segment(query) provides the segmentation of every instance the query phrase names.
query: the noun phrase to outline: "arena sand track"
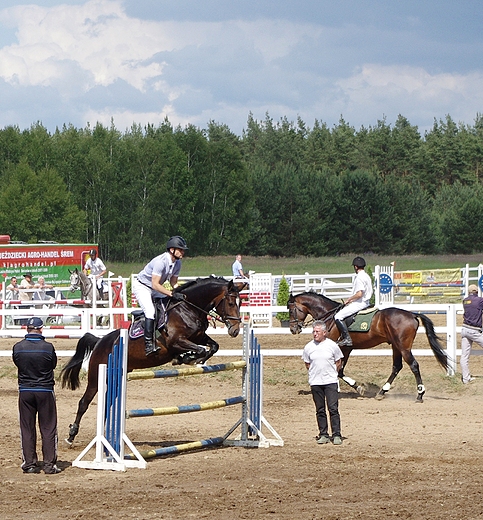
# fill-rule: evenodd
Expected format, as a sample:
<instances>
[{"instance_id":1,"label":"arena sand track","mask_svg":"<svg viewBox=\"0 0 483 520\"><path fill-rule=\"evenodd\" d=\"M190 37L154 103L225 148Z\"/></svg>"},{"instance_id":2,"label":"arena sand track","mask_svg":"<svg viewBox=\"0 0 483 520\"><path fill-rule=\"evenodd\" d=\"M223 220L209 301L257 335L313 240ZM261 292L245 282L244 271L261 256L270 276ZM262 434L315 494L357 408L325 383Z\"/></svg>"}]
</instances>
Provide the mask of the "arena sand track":
<instances>
[{"instance_id":1,"label":"arena sand track","mask_svg":"<svg viewBox=\"0 0 483 520\"><path fill-rule=\"evenodd\" d=\"M86 470L71 467L71 462L95 435L96 408L93 404L84 418L74 449L69 449L59 441L59 465L64 471L55 476L21 474L15 370L9 358L0 358L0 440L1 518L16 520L31 516L55 519L131 518L144 519L327 519L474 519L483 517L483 465L482 442L483 378L465 387L457 378L446 378L433 356L419 359L427 392L423 404L415 404L416 389L412 373L405 367L388 396L382 401L359 397L346 386L342 386L340 405L344 444L319 446L314 439L316 432L313 402L306 381L306 372L300 359L265 357L265 416L285 441L285 446L266 449L223 448L188 453L161 459L151 459L146 470L130 469L126 473ZM171 417L131 419L127 421L127 434L139 449L155 448L165 444L222 435L236 422L239 406L223 409ZM239 395L240 379L238 372L189 377L179 380L130 382L128 390L128 408L195 403ZM366 358L352 357L346 373L370 385L382 385L390 371L391 357ZM65 438L84 387L79 392L57 389L60 440ZM301 348L310 337L261 337L262 348ZM483 357L472 357L472 373L483 375ZM241 338L221 340L223 348L240 348ZM59 340L54 342L58 350L73 348L74 342ZM1 348L10 348L15 340L1 340ZM217 358L217 363L234 358Z\"/></svg>"}]
</instances>

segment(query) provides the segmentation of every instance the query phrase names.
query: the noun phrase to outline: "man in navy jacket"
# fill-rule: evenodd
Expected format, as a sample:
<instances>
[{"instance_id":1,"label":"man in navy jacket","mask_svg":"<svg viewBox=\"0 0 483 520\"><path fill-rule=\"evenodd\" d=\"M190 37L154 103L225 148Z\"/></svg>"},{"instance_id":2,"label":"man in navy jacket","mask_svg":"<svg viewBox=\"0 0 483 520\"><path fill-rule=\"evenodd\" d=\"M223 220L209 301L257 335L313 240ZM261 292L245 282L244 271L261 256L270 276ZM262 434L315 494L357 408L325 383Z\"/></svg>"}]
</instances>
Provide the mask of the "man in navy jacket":
<instances>
[{"instance_id":1,"label":"man in navy jacket","mask_svg":"<svg viewBox=\"0 0 483 520\"><path fill-rule=\"evenodd\" d=\"M18 369L19 399L19 415L21 435L21 443L23 462L21 466L24 473L40 473L36 448L36 425L37 415L42 441L43 469L46 474L58 474L61 470L56 466L57 458L57 416L56 401L54 391L54 370L57 364L57 358L54 347L51 343L46 342L42 334L43 322L39 317L30 317L27 323L27 334L23 340L14 345L12 357L14 363Z\"/></svg>"}]
</instances>

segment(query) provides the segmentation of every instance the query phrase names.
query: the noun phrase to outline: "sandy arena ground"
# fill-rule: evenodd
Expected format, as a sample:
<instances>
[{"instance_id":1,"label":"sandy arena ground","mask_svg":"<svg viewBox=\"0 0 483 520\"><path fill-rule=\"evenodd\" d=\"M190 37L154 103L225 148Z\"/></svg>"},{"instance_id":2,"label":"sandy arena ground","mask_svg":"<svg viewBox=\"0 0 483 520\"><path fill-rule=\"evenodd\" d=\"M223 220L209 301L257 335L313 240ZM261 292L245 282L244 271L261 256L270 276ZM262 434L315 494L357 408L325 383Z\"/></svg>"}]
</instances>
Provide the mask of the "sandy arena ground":
<instances>
[{"instance_id":1,"label":"sandy arena ground","mask_svg":"<svg viewBox=\"0 0 483 520\"><path fill-rule=\"evenodd\" d=\"M75 393L57 386L59 426L59 466L64 470L58 475L25 475L21 473L15 369L9 357L0 359L0 440L1 518L13 520L44 516L49 519L135 518L140 519L317 519L332 520L404 518L434 520L483 518L483 452L482 443L483 377L464 387L458 376L448 379L433 357L418 358L427 391L423 404L415 404L416 389L414 379L408 367L404 368L391 391L383 401L358 396L342 383L340 405L344 442L342 446L317 445L314 407L306 380L306 372L302 362L295 358L265 358L264 415L285 441L285 446L265 449L220 448L149 460L147 470L130 469L126 472L85 470L71 467L71 463L95 435L96 406L94 401L84 418L74 447L70 449L63 443L85 387ZM234 406L217 410L176 416L132 419L127 421L127 435L140 450L222 435L237 421L240 407ZM240 395L240 372L189 377L178 380L159 380L131 382L128 388L128 408L150 407L197 403ZM391 357L352 357L345 373L370 386L382 386L390 372ZM301 348L311 337L305 336L259 337L262 348ZM483 376L483 356L475 355L470 362L473 374ZM241 348L241 339L219 338L222 348ZM74 349L75 341L53 340L57 350ZM10 349L15 340L0 340L0 348ZM415 348L428 346L422 336ZM234 360L216 357L216 362ZM68 360L60 358L61 366Z\"/></svg>"}]
</instances>

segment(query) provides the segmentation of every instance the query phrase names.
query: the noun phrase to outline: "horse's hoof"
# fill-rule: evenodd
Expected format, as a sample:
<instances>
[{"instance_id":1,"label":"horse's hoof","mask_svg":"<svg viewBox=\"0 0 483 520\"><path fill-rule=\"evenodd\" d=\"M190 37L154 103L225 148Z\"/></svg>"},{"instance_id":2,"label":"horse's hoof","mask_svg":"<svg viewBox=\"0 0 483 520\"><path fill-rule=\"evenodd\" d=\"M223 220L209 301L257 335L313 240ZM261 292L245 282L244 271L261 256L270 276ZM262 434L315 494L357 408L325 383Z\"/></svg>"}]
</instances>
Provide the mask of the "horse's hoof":
<instances>
[{"instance_id":1,"label":"horse's hoof","mask_svg":"<svg viewBox=\"0 0 483 520\"><path fill-rule=\"evenodd\" d=\"M416 403L423 403L423 394L419 395L418 394L416 401Z\"/></svg>"},{"instance_id":2,"label":"horse's hoof","mask_svg":"<svg viewBox=\"0 0 483 520\"><path fill-rule=\"evenodd\" d=\"M356 390L360 396L364 396L366 391L364 385L360 385L356 387Z\"/></svg>"},{"instance_id":3,"label":"horse's hoof","mask_svg":"<svg viewBox=\"0 0 483 520\"><path fill-rule=\"evenodd\" d=\"M64 440L64 441L66 444L68 448L72 448L73 444L73 441L72 441L67 438L65 439Z\"/></svg>"},{"instance_id":4,"label":"horse's hoof","mask_svg":"<svg viewBox=\"0 0 483 520\"><path fill-rule=\"evenodd\" d=\"M376 400L380 400L384 399L385 395L385 393L380 393L376 394L375 398Z\"/></svg>"}]
</instances>

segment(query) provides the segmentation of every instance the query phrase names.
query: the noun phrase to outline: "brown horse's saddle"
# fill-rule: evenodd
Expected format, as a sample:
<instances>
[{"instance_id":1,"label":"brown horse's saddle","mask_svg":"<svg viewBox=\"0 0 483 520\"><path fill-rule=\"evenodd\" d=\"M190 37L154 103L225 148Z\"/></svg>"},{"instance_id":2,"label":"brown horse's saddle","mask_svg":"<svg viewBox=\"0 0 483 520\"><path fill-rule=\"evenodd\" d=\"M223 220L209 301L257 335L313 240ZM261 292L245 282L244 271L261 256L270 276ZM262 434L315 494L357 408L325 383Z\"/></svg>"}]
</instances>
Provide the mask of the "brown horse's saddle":
<instances>
[{"instance_id":1,"label":"brown horse's saddle","mask_svg":"<svg viewBox=\"0 0 483 520\"><path fill-rule=\"evenodd\" d=\"M145 316L143 310L134 310L131 314L133 319L133 323L129 326L129 337L134 340L144 335L144 330ZM161 301L155 301L156 312L156 316L157 330L161 330L162 328L166 326L167 320L167 314L165 306Z\"/></svg>"},{"instance_id":2,"label":"brown horse's saddle","mask_svg":"<svg viewBox=\"0 0 483 520\"><path fill-rule=\"evenodd\" d=\"M350 325L348 323L348 328L350 332L369 332L373 318L378 309L373 308L369 308L361 311L355 315L351 317L353 320Z\"/></svg>"}]
</instances>

